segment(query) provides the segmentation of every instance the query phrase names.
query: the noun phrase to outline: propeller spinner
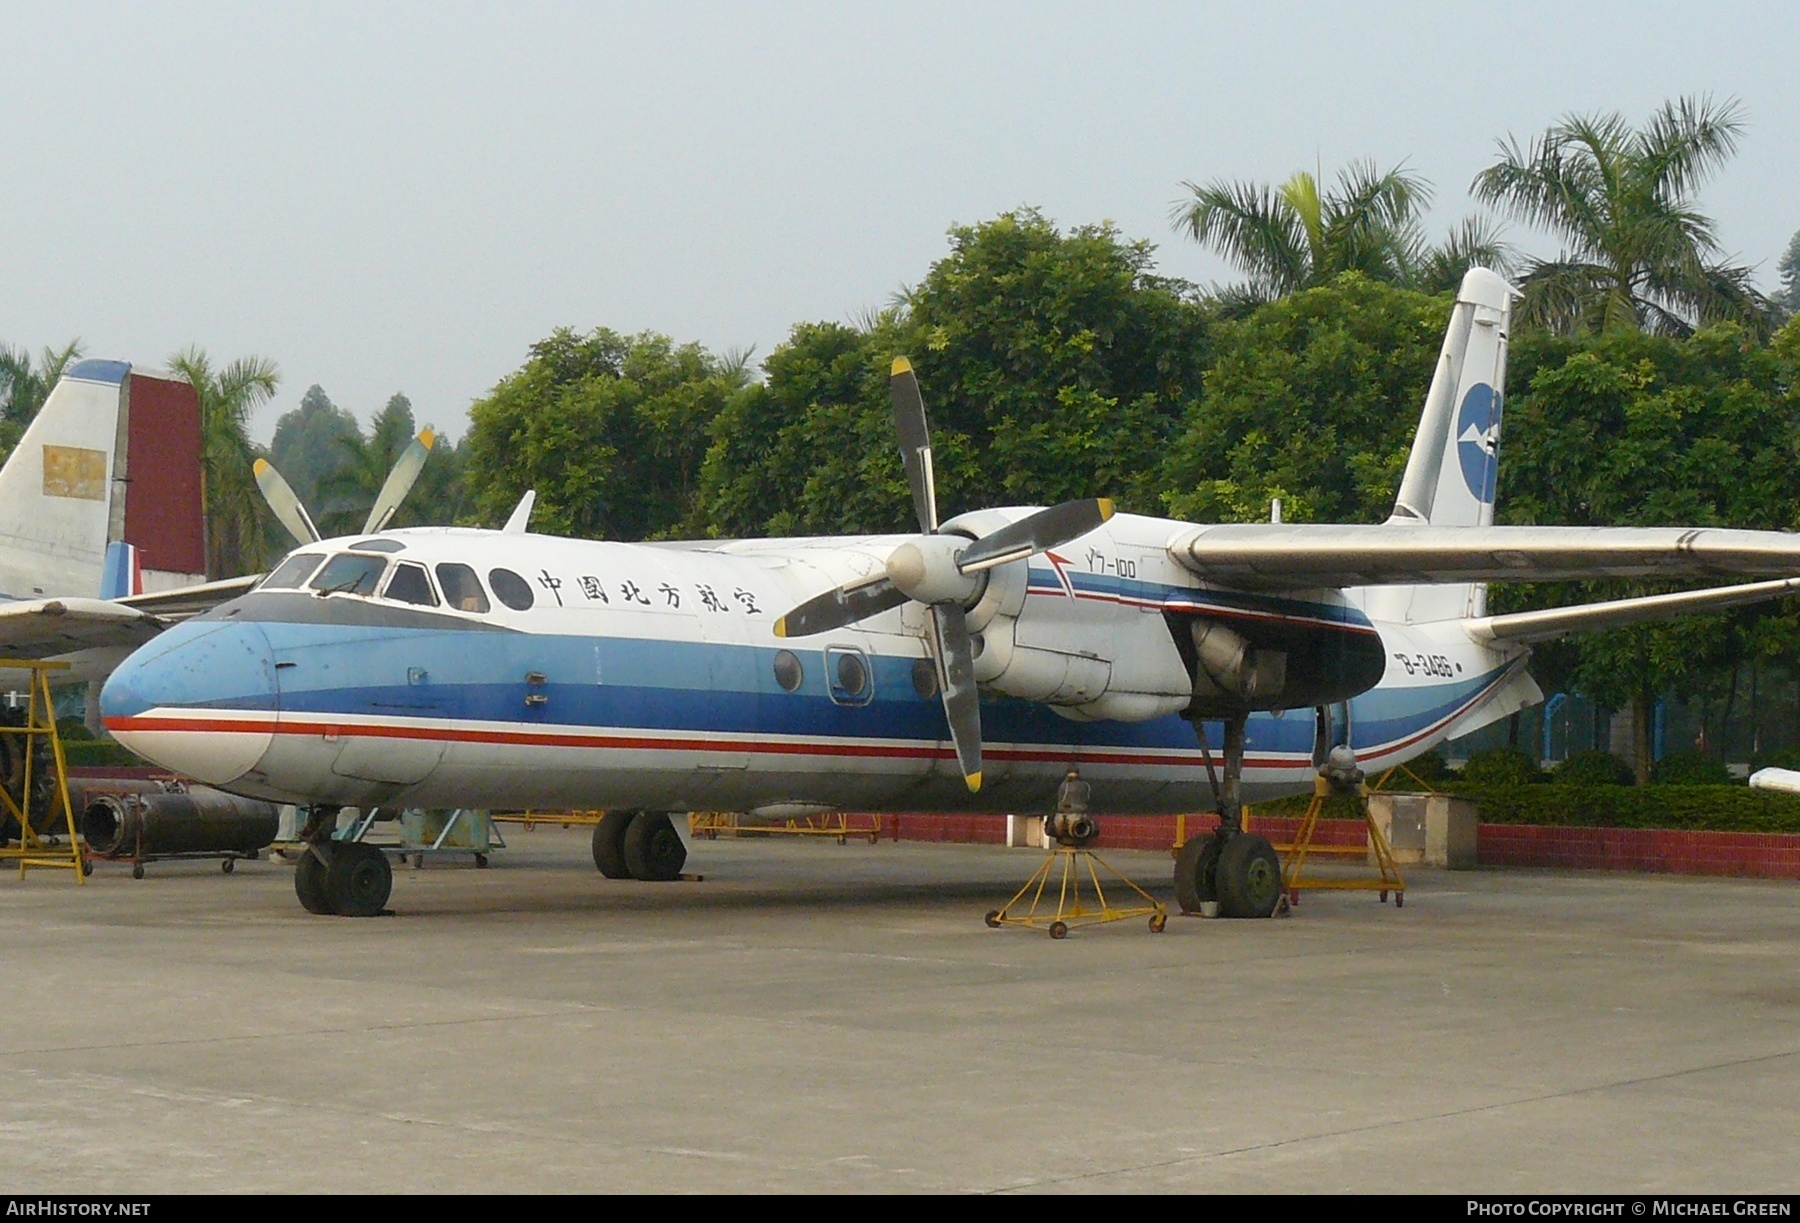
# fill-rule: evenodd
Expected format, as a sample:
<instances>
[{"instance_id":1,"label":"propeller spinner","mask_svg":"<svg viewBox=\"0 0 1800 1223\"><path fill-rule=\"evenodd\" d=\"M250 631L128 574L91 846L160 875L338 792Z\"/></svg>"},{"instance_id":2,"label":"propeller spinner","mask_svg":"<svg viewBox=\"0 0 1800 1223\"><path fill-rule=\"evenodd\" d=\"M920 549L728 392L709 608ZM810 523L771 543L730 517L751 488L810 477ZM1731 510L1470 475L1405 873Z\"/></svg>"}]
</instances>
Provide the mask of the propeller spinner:
<instances>
[{"instance_id":1,"label":"propeller spinner","mask_svg":"<svg viewBox=\"0 0 1800 1223\"><path fill-rule=\"evenodd\" d=\"M974 541L940 532L928 424L917 381L909 361L902 356L893 362L890 385L896 431L921 535L898 546L888 559L885 573L871 580L835 588L798 605L774 624L777 637L807 636L845 626L913 601L925 604L930 615L941 697L961 770L971 791L979 791L982 776L980 715L971 636L965 612L982 594L986 570L1062 545L1095 529L1113 515L1113 503L1106 499L1075 500L1047 508Z\"/></svg>"}]
</instances>

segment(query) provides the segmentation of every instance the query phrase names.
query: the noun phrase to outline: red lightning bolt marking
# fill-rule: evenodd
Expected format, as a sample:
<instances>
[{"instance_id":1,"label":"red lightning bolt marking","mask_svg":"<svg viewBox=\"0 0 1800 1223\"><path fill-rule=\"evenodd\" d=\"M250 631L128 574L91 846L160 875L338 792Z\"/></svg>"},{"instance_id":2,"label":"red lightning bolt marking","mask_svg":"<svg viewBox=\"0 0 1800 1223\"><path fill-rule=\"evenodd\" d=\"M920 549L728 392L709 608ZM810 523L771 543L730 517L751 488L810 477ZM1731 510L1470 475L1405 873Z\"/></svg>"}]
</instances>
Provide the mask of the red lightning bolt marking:
<instances>
[{"instance_id":1,"label":"red lightning bolt marking","mask_svg":"<svg viewBox=\"0 0 1800 1223\"><path fill-rule=\"evenodd\" d=\"M1050 550L1042 554L1050 561L1065 594L1072 600L1077 598L1070 579L1065 569L1071 562Z\"/></svg>"}]
</instances>

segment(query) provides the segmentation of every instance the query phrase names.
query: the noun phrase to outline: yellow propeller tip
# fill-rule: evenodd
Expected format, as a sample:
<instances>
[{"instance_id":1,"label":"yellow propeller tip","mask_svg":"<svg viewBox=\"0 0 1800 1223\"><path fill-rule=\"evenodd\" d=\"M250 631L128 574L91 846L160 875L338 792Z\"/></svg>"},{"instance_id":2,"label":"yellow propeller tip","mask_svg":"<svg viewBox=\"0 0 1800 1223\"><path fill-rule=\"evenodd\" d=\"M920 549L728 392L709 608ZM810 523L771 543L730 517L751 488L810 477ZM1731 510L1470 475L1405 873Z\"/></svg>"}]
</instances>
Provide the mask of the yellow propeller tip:
<instances>
[{"instance_id":1,"label":"yellow propeller tip","mask_svg":"<svg viewBox=\"0 0 1800 1223\"><path fill-rule=\"evenodd\" d=\"M909 360L905 356L894 358L891 368L891 376L899 376L913 371Z\"/></svg>"},{"instance_id":2,"label":"yellow propeller tip","mask_svg":"<svg viewBox=\"0 0 1800 1223\"><path fill-rule=\"evenodd\" d=\"M436 434L432 429L428 428L421 431L418 435L418 439L423 445L428 450L434 447Z\"/></svg>"},{"instance_id":3,"label":"yellow propeller tip","mask_svg":"<svg viewBox=\"0 0 1800 1223\"><path fill-rule=\"evenodd\" d=\"M773 626L774 635L779 638L787 638L787 628L784 616L775 622Z\"/></svg>"},{"instance_id":4,"label":"yellow propeller tip","mask_svg":"<svg viewBox=\"0 0 1800 1223\"><path fill-rule=\"evenodd\" d=\"M266 459L258 458L253 461L253 474L259 476L269 469L271 465Z\"/></svg>"},{"instance_id":5,"label":"yellow propeller tip","mask_svg":"<svg viewBox=\"0 0 1800 1223\"><path fill-rule=\"evenodd\" d=\"M966 776L967 785L971 793L979 792L982 782L982 774L979 770Z\"/></svg>"},{"instance_id":6,"label":"yellow propeller tip","mask_svg":"<svg viewBox=\"0 0 1800 1223\"><path fill-rule=\"evenodd\" d=\"M1108 520L1115 514L1116 510L1115 504L1113 500L1108 498L1101 498L1097 501L1102 522Z\"/></svg>"}]
</instances>

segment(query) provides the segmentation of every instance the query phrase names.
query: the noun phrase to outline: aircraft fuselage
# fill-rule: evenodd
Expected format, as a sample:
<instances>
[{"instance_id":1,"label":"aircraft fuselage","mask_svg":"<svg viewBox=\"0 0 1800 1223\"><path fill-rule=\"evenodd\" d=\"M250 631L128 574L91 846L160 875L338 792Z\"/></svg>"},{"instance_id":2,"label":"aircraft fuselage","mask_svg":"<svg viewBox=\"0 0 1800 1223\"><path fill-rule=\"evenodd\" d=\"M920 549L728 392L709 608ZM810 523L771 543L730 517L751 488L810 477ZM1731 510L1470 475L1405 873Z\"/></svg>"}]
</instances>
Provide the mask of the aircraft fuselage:
<instances>
[{"instance_id":1,"label":"aircraft fuselage","mask_svg":"<svg viewBox=\"0 0 1800 1223\"><path fill-rule=\"evenodd\" d=\"M166 632L116 670L102 697L106 724L123 743L156 762L239 794L301 804L766 811L815 809L1025 811L1047 808L1066 770L1079 767L1099 813L1169 813L1211 806L1205 759L1185 710L1196 685L1179 643L1185 622L1197 615L1297 643L1290 671L1297 707L1250 718L1243 793L1249 802L1311 788L1319 731L1310 693L1348 684L1353 742L1365 768L1378 769L1426 751L1513 677L1525 655L1478 646L1453 624L1410 626L1371 621L1356 591L1269 595L1210 588L1174 563L1166 544L1189 524L1122 514L1068 546L994 570L968 621L980 638L985 785L969 793L947 733L921 607L911 604L809 639L779 640L771 627L784 610L833 586L877 574L904 536L632 545L458 529L416 529L302 546L259 590ZM990 509L958 520L976 534L1027 511Z\"/></svg>"}]
</instances>

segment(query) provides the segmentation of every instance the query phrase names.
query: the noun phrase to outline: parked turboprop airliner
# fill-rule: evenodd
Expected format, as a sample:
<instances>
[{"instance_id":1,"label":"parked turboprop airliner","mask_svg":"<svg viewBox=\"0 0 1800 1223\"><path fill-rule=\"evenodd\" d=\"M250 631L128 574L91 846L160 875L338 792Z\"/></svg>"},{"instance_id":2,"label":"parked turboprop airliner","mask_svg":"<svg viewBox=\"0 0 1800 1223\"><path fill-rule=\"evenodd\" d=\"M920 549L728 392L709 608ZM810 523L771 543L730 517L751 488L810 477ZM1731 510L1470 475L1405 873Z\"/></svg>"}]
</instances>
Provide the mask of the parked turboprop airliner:
<instances>
[{"instance_id":1,"label":"parked turboprop airliner","mask_svg":"<svg viewBox=\"0 0 1800 1223\"><path fill-rule=\"evenodd\" d=\"M1070 767L1090 783L1096 814L1178 812L1220 805L1220 833L1191 841L1175 867L1183 904L1216 898L1227 915L1267 916L1279 896L1279 867L1266 839L1240 831L1240 802L1305 791L1335 747L1370 769L1397 763L1541 698L1524 668L1532 639L1778 597L1800 586L1800 535L1730 530L1494 527L1493 507L1511 286L1482 269L1464 278L1391 520L1379 526L1201 525L1113 512L1107 501L979 511L938 522L926 417L910 365L894 362L895 420L921 530L909 535L655 544L593 542L528 535L522 512L502 531L414 528L304 544L251 593L159 636L115 671L102 696L106 726L137 753L214 786L311 809L296 889L309 911L364 915L384 906L392 878L379 850L329 840L338 806L606 807L614 813L595 831L595 862L606 874L671 879L686 859L679 811L722 809L776 815L822 809L1005 811L1046 810ZM1515 615L1486 614L1486 581L1726 574L1779 580Z\"/></svg>"}]
</instances>

